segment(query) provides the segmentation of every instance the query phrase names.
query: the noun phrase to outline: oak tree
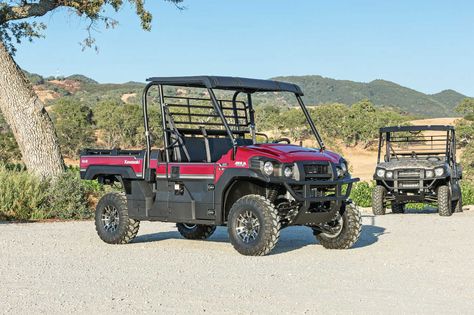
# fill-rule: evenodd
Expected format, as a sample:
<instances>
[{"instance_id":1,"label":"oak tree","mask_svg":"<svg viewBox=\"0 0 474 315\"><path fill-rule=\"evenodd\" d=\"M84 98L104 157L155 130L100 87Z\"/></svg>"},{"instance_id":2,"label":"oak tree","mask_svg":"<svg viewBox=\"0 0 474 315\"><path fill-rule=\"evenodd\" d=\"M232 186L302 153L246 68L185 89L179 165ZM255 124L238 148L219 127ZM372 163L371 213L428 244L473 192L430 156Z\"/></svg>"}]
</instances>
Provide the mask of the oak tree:
<instances>
[{"instance_id":1,"label":"oak tree","mask_svg":"<svg viewBox=\"0 0 474 315\"><path fill-rule=\"evenodd\" d=\"M145 9L144 0L10 0L4 1L0 0L0 108L15 137L21 152L23 161L30 171L42 177L56 177L64 171L64 164L55 130L50 117L46 111L43 104L33 90L25 75L13 59L15 51L15 44L19 44L23 40L31 40L42 36L47 25L35 21L35 19L62 8L66 8L83 18L89 20L87 37L83 42L84 47L95 47L95 41L90 31L94 28L102 26L106 28L114 27L118 22L105 14L107 8L112 8L116 12L127 2L133 5L144 30L150 30L152 17L151 13ZM179 6L183 0L164 0Z\"/></svg>"}]
</instances>

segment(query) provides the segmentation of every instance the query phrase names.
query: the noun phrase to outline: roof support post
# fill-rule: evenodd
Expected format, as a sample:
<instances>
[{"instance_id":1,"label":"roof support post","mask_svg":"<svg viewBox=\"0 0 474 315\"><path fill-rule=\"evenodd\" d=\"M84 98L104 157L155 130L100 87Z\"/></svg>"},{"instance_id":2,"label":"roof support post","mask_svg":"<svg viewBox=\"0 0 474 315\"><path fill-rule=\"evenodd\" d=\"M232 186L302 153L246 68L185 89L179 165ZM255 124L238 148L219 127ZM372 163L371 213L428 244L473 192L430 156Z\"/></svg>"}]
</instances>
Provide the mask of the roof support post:
<instances>
[{"instance_id":1,"label":"roof support post","mask_svg":"<svg viewBox=\"0 0 474 315\"><path fill-rule=\"evenodd\" d=\"M159 96L161 115L162 119L163 139L164 143L165 151L166 162L169 163L170 162L169 145L169 141L168 135L166 130L168 127L167 128L166 112L165 107L166 105L164 99L164 92L163 85L158 85L159 89ZM166 172L167 174L168 172L168 167Z\"/></svg>"},{"instance_id":2,"label":"roof support post","mask_svg":"<svg viewBox=\"0 0 474 315\"><path fill-rule=\"evenodd\" d=\"M247 103L249 108L250 126L250 130L253 143L254 144L256 144L256 136L255 117L255 112L253 108L251 93L247 93Z\"/></svg>"},{"instance_id":3,"label":"roof support post","mask_svg":"<svg viewBox=\"0 0 474 315\"><path fill-rule=\"evenodd\" d=\"M144 177L145 171L148 167L149 169L150 162L151 146L151 142L149 130L148 109L148 105L147 98L148 92L151 87L151 86L156 85L152 82L145 87L142 96L142 103L143 111L144 123L145 135L146 143L146 147L143 164L143 171L142 173Z\"/></svg>"},{"instance_id":4,"label":"roof support post","mask_svg":"<svg viewBox=\"0 0 474 315\"><path fill-rule=\"evenodd\" d=\"M220 107L216 97L213 90L211 88L207 88L209 94L212 102L216 111L221 119L224 126L233 146L233 151L232 160L233 158L234 160L237 147L237 143L233 135L232 131L225 118L221 108Z\"/></svg>"},{"instance_id":5,"label":"roof support post","mask_svg":"<svg viewBox=\"0 0 474 315\"><path fill-rule=\"evenodd\" d=\"M323 141L311 117L300 95L296 94L295 94L299 104L305 116L308 123L320 146L320 150L325 150L325 146Z\"/></svg>"}]
</instances>

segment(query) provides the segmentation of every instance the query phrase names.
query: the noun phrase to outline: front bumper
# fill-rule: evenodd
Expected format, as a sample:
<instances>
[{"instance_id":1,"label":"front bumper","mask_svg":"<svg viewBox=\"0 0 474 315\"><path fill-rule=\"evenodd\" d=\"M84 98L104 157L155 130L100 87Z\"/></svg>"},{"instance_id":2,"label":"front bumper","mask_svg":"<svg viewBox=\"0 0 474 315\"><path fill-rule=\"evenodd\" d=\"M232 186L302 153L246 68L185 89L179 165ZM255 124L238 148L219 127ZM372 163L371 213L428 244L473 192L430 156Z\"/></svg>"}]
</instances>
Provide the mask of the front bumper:
<instances>
[{"instance_id":1,"label":"front bumper","mask_svg":"<svg viewBox=\"0 0 474 315\"><path fill-rule=\"evenodd\" d=\"M346 177L338 180L320 180L298 181L285 181L283 184L292 197L301 205L297 214L291 224L294 225L318 225L332 220L341 208L344 202L348 201L351 191L353 183L360 181L359 178ZM321 190L326 193L320 194Z\"/></svg>"},{"instance_id":2,"label":"front bumper","mask_svg":"<svg viewBox=\"0 0 474 315\"><path fill-rule=\"evenodd\" d=\"M435 191L440 182L445 182L448 180L446 176L434 177L425 177L425 169L413 169L407 170L403 169L394 171L394 176L392 179L382 178L374 176L375 180L387 188L388 193L387 200L401 202L409 202L436 201L436 193ZM415 176L403 176L402 174L407 171L412 172Z\"/></svg>"}]
</instances>

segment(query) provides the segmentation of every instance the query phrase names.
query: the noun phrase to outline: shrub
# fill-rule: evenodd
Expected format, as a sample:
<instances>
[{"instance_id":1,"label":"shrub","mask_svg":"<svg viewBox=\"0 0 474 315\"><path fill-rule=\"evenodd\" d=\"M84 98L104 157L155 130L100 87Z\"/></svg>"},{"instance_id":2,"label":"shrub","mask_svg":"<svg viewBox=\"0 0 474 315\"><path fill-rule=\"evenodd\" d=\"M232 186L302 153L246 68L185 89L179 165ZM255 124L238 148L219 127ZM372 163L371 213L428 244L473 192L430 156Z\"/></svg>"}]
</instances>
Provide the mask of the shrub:
<instances>
[{"instance_id":1,"label":"shrub","mask_svg":"<svg viewBox=\"0 0 474 315\"><path fill-rule=\"evenodd\" d=\"M0 220L8 219L11 220L31 220L57 218L60 219L86 219L92 217L94 204L97 199L104 193L104 187L96 182L88 181L81 181L78 172L74 170L69 170L54 182L46 180L42 181L36 177L27 172L23 167L15 165L0 165Z\"/></svg>"},{"instance_id":2,"label":"shrub","mask_svg":"<svg viewBox=\"0 0 474 315\"><path fill-rule=\"evenodd\" d=\"M43 209L47 218L72 219L84 219L92 217L92 210L89 204L88 195L91 193L76 174L72 172L66 172L54 182L50 184L47 192L47 209Z\"/></svg>"},{"instance_id":3,"label":"shrub","mask_svg":"<svg viewBox=\"0 0 474 315\"><path fill-rule=\"evenodd\" d=\"M41 181L37 178L24 171L9 170L4 166L0 164L0 217L3 219L8 219L27 220L31 218L32 214L40 212L46 201L46 195L45 191L47 187L46 183Z\"/></svg>"},{"instance_id":4,"label":"shrub","mask_svg":"<svg viewBox=\"0 0 474 315\"><path fill-rule=\"evenodd\" d=\"M474 182L467 181L463 181L462 180L461 185L463 200L463 205L474 205Z\"/></svg>"},{"instance_id":5,"label":"shrub","mask_svg":"<svg viewBox=\"0 0 474 315\"><path fill-rule=\"evenodd\" d=\"M363 207L370 207L372 204L372 192L374 187L374 183L362 182L358 182L353 185L350 197L353 200L356 205Z\"/></svg>"},{"instance_id":6,"label":"shrub","mask_svg":"<svg viewBox=\"0 0 474 315\"><path fill-rule=\"evenodd\" d=\"M372 192L374 187L374 183L363 182L359 182L354 184L351 193L351 198L356 205L363 207L370 207L372 204ZM474 182L470 181L462 181L461 186L463 198L463 205L474 205ZM406 206L411 209L424 209L425 205L421 203L411 203Z\"/></svg>"}]
</instances>

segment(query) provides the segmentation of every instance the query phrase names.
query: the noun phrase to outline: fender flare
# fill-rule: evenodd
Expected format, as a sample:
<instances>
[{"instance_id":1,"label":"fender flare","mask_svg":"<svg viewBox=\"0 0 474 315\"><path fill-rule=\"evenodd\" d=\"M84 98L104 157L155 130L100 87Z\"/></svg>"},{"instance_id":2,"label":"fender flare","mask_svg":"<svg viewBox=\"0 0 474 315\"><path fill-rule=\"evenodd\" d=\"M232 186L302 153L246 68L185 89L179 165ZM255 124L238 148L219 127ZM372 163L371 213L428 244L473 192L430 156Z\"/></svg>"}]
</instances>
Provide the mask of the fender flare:
<instances>
[{"instance_id":1,"label":"fender flare","mask_svg":"<svg viewBox=\"0 0 474 315\"><path fill-rule=\"evenodd\" d=\"M100 175L112 175L119 176L123 179L139 179L133 170L130 166L102 166L98 165L96 166L91 166L86 169L86 171L81 171L81 179L88 180L93 180L97 179Z\"/></svg>"}]
</instances>

